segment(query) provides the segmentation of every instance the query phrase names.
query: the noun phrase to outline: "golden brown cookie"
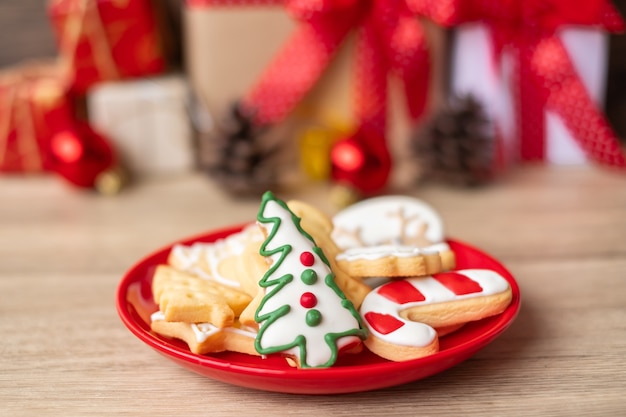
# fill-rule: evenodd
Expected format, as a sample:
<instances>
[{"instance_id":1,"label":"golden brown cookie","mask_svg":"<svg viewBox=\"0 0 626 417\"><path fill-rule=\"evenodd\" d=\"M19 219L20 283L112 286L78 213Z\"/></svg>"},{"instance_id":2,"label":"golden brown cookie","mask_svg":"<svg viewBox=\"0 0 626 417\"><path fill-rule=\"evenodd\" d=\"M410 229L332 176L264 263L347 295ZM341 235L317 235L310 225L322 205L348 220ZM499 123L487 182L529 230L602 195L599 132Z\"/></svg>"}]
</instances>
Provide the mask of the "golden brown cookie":
<instances>
[{"instance_id":1,"label":"golden brown cookie","mask_svg":"<svg viewBox=\"0 0 626 417\"><path fill-rule=\"evenodd\" d=\"M241 231L234 233L227 237L210 243L198 242L191 245L184 245L180 244L174 245L168 257L168 264L175 268L198 276L202 278L220 283L247 292L250 296L254 296L247 276L242 269L241 256L247 246L254 245L258 248L263 237L258 227L253 223L244 227Z\"/></svg>"},{"instance_id":2,"label":"golden brown cookie","mask_svg":"<svg viewBox=\"0 0 626 417\"><path fill-rule=\"evenodd\" d=\"M236 317L244 310L251 300L250 296L233 288L180 271L166 265L158 265L153 278L152 289L154 301L159 305L159 309L165 314L165 321L194 323L209 322L221 328L231 325Z\"/></svg>"},{"instance_id":3,"label":"golden brown cookie","mask_svg":"<svg viewBox=\"0 0 626 417\"><path fill-rule=\"evenodd\" d=\"M167 337L179 339L186 343L192 353L200 354L204 354L228 351L250 354L251 355L258 355L254 347L254 341L257 333L252 329L242 328L237 321L231 326L223 328L219 328L209 323L198 323L170 322L166 321L162 312L158 312L152 315L151 330L157 333Z\"/></svg>"},{"instance_id":4,"label":"golden brown cookie","mask_svg":"<svg viewBox=\"0 0 626 417\"><path fill-rule=\"evenodd\" d=\"M416 330L416 334L421 335L422 339L403 344L388 341L389 339L379 337L375 334L371 332L365 343L366 347L371 351L381 357L396 362L409 360L424 357L438 352L439 348L439 342L437 334L433 329L431 334L429 330L425 335L421 328ZM414 323L419 325L421 323Z\"/></svg>"},{"instance_id":5,"label":"golden brown cookie","mask_svg":"<svg viewBox=\"0 0 626 417\"><path fill-rule=\"evenodd\" d=\"M385 196L365 200L348 207L336 214L333 218L334 229L331 235L340 251L336 256L337 264L351 276L360 277L400 277L429 275L454 268L455 264L454 254L445 241L443 222L435 210L420 200L405 196Z\"/></svg>"},{"instance_id":6,"label":"golden brown cookie","mask_svg":"<svg viewBox=\"0 0 626 417\"><path fill-rule=\"evenodd\" d=\"M244 251L241 258L241 264L249 281L250 291L254 291L254 296L249 304L242 312L239 318L240 322L244 325L253 328L258 328L258 324L255 320L255 313L265 293L259 285L259 282L267 271L270 265L268 260L259 254L259 245L249 245Z\"/></svg>"}]
</instances>

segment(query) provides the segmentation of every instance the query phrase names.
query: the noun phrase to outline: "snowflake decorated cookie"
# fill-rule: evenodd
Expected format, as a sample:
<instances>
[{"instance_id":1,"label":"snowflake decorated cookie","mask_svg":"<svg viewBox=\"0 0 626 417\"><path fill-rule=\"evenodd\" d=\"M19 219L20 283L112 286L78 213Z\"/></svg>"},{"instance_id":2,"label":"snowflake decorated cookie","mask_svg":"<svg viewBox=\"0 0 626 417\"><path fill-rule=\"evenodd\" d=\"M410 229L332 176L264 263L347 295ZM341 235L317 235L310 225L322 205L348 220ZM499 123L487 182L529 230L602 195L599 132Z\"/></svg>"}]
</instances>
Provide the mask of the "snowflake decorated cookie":
<instances>
[{"instance_id":1,"label":"snowflake decorated cookie","mask_svg":"<svg viewBox=\"0 0 626 417\"><path fill-rule=\"evenodd\" d=\"M250 224L240 231L229 236L210 243L196 242L190 245L175 244L172 248L168 257L168 264L179 270L187 272L208 280L218 282L227 286L240 289L252 296L256 295L257 283L243 268L242 258L248 249L258 250L260 243L263 239L263 235L256 225Z\"/></svg>"},{"instance_id":2,"label":"snowflake decorated cookie","mask_svg":"<svg viewBox=\"0 0 626 417\"><path fill-rule=\"evenodd\" d=\"M361 345L367 334L358 312L337 285L328 261L321 249L300 225L300 220L283 201L279 200L270 192L266 192L263 197L257 220L266 237L259 252L270 261L269 269L259 283L264 293L254 316L260 327L255 342L256 351L263 355L280 354L292 359L299 368L329 367L335 363L340 353Z\"/></svg>"},{"instance_id":3,"label":"snowflake decorated cookie","mask_svg":"<svg viewBox=\"0 0 626 417\"><path fill-rule=\"evenodd\" d=\"M339 212L333 217L334 229L332 237L342 252L336 256L336 261L348 274L358 277L390 277L423 276L451 269L455 266L454 254L445 241L443 223L437 212L431 207L420 200L406 196L386 196L368 199L355 204Z\"/></svg>"}]
</instances>

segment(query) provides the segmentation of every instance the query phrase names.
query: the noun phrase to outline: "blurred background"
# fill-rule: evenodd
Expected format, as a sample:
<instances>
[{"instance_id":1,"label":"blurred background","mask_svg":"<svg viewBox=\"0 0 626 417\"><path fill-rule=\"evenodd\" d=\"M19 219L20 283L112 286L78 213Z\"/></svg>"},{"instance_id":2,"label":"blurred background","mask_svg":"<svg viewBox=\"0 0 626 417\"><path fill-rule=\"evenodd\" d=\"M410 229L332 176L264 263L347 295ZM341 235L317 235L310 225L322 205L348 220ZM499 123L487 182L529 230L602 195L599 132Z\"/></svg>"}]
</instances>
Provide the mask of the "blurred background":
<instances>
[{"instance_id":1,"label":"blurred background","mask_svg":"<svg viewBox=\"0 0 626 417\"><path fill-rule=\"evenodd\" d=\"M451 42L455 29L446 29L434 22L421 22L430 44L431 64L429 91L419 129L409 128L395 110L386 120L387 140L368 127L379 122L358 123L346 114L351 112L349 94L333 95L328 100L328 90L351 83L347 62L353 62L342 49L313 90L294 110L295 118L279 119L267 133L239 108L231 108L246 93L241 89L256 80L265 66L276 49L285 42L294 27L279 6L268 6L274 15L252 17L240 10L221 15L223 7L209 10L205 1L160 0L94 1L66 0L0 0L0 87L17 83L15 74L57 79L57 72L75 67L69 93L72 120L38 141L52 144L53 163L44 158L40 170L53 171L78 187L99 187L102 192L116 193L126 179L148 174L166 175L201 168L232 193L244 195L294 178L293 172L315 181L331 178L366 193L391 180L403 185L430 177L466 187L490 182L512 164L480 122L492 119L488 103L471 101L466 97L452 105L448 102L454 72L452 54L462 61ZM87 39L105 31L113 48L116 35L131 48L134 42L132 31L155 32L159 50L155 60L129 52L124 59L132 61L126 76L119 68L115 77L96 79L86 68L103 57L93 53L91 64L80 61L82 44L66 45L73 32ZM626 137L626 36L610 32L604 74L599 78L607 86L600 103L621 145ZM126 3L135 8L126 14L114 15L104 7L92 14L75 9L99 3ZM0 171L18 173L29 170L26 158L8 167L0 162ZM246 31L257 49L231 34ZM622 16L626 11L626 0L612 2ZM390 167L384 153L401 156ZM212 133L224 118L226 126L218 136ZM388 106L397 110L400 105L392 94ZM525 159L551 161L542 153ZM585 160L584 152L576 151L572 161ZM68 167L88 159L89 155L99 161ZM244 30L232 27L232 20L240 21ZM68 16L76 17L76 13L84 13L83 17L70 22ZM6 143L5 159L11 153L10 141ZM337 138L351 139L337 147ZM465 38L475 43L478 32ZM150 49L137 44L141 54ZM149 4L149 13L138 8ZM139 17L149 14L149 23ZM557 149L569 147L558 142ZM96 40L89 47L96 51Z\"/></svg>"},{"instance_id":2,"label":"blurred background","mask_svg":"<svg viewBox=\"0 0 626 417\"><path fill-rule=\"evenodd\" d=\"M0 66L4 67L19 63L25 60L38 59L47 57L51 58L57 56L57 49L54 32L47 11L47 0L1 0L0 5L0 25L2 32L0 39ZM180 13L181 1L171 0L164 3L170 4L174 13ZM180 23L180 15L172 14L172 19Z\"/></svg>"}]
</instances>

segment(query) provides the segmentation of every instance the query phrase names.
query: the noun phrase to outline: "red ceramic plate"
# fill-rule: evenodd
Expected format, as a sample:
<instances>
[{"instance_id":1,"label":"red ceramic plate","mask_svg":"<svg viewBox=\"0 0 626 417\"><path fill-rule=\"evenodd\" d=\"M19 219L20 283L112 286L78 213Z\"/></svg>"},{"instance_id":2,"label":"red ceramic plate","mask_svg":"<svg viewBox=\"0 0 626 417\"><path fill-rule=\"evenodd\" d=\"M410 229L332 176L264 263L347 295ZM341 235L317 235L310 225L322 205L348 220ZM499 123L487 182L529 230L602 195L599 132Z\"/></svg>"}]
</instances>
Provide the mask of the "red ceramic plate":
<instances>
[{"instance_id":1,"label":"red ceramic plate","mask_svg":"<svg viewBox=\"0 0 626 417\"><path fill-rule=\"evenodd\" d=\"M158 309L152 299L151 284L153 273L157 265L166 262L171 245L155 252L139 262L126 273L118 287L116 303L118 312L123 322L133 334L146 344L185 368L216 380L240 386L262 390L289 393L314 394L333 394L365 391L393 386L421 379L439 373L464 361L491 342L506 330L517 315L520 305L520 294L518 285L510 273L496 260L479 250L456 240L448 240L449 244L456 254L458 268L487 268L497 271L507 279L512 287L513 297L511 304L502 314L466 325L456 332L440 339L440 352L430 356L403 362L391 362L378 357L365 349L361 354L347 355L331 368L321 369L297 369L289 367L284 360L277 358L263 359L259 357L229 352L210 355L198 355L190 352L185 343L155 334L150 329L150 315ZM241 230L241 226L235 226L181 241L175 243L211 242Z\"/></svg>"}]
</instances>

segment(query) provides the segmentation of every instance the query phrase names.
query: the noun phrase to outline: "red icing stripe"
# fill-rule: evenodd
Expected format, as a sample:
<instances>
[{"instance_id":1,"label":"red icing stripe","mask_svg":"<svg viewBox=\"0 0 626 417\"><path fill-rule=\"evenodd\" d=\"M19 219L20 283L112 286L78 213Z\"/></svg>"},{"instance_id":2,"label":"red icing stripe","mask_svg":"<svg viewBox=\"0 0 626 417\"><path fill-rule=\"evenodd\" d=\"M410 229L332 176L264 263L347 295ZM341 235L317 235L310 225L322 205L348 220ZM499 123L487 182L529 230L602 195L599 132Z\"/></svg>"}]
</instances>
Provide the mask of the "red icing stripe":
<instances>
[{"instance_id":1,"label":"red icing stripe","mask_svg":"<svg viewBox=\"0 0 626 417\"><path fill-rule=\"evenodd\" d=\"M384 297L398 304L404 304L414 302L424 301L425 299L424 295L417 289L408 282L403 280L398 281L394 281L386 284L379 289L378 293Z\"/></svg>"},{"instance_id":2,"label":"red icing stripe","mask_svg":"<svg viewBox=\"0 0 626 417\"><path fill-rule=\"evenodd\" d=\"M478 282L472 280L467 276L454 272L447 272L433 275L433 278L440 282L443 285L457 295L462 295L482 292L482 288Z\"/></svg>"},{"instance_id":3,"label":"red icing stripe","mask_svg":"<svg viewBox=\"0 0 626 417\"><path fill-rule=\"evenodd\" d=\"M374 328L377 332L385 335L393 332L397 330L405 324L398 319L390 315L372 312L366 312L364 317L373 329Z\"/></svg>"}]
</instances>

